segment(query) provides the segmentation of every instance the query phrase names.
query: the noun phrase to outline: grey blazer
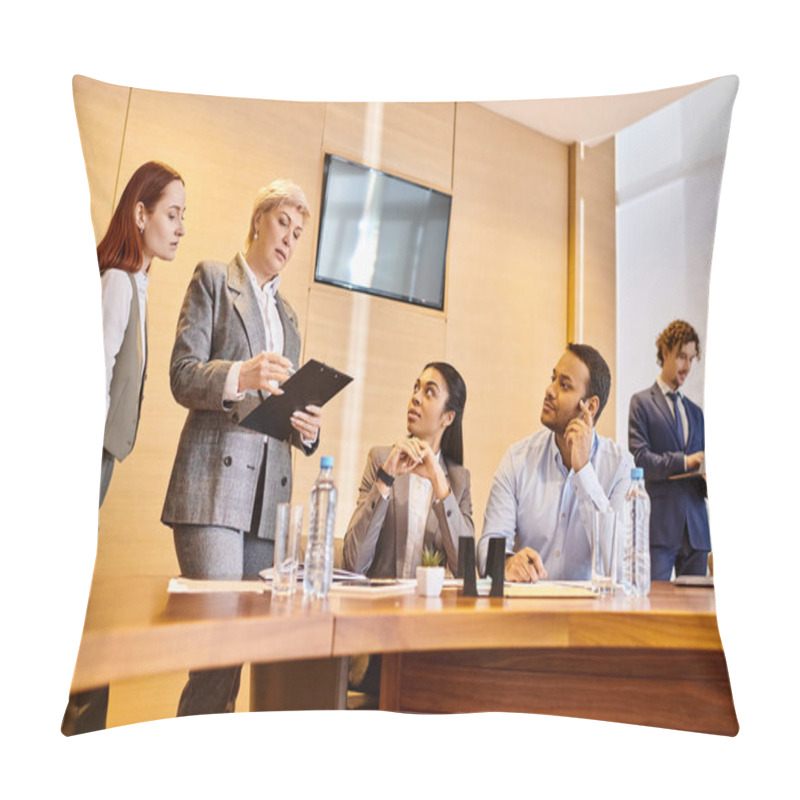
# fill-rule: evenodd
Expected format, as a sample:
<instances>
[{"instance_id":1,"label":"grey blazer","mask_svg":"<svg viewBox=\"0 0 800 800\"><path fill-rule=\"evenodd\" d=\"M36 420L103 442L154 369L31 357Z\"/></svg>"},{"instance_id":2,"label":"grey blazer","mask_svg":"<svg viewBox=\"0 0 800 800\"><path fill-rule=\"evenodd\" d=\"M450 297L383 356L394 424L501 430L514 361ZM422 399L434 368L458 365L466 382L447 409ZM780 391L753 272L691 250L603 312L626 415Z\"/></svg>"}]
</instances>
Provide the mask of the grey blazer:
<instances>
[{"instance_id":1,"label":"grey blazer","mask_svg":"<svg viewBox=\"0 0 800 800\"><path fill-rule=\"evenodd\" d=\"M264 436L237 424L266 397L266 393L250 394L237 403L223 402L224 382L233 362L247 360L266 349L264 322L252 285L238 254L230 263L200 262L189 284L180 313L170 367L171 390L177 402L189 409L179 442L161 518L165 525L187 524L222 526L245 531L250 529L259 473L265 454ZM276 503L290 501L292 470L290 443L310 454L317 446L304 448L299 435L295 431L290 442L267 438L264 498L258 536L273 540ZM297 365L300 354L300 338L296 314L279 294L275 297L284 332L284 355Z\"/></svg>"},{"instance_id":2,"label":"grey blazer","mask_svg":"<svg viewBox=\"0 0 800 800\"><path fill-rule=\"evenodd\" d=\"M137 432L140 413L146 366L140 331L140 312L138 290L133 274L126 273L130 279L132 294L128 323L124 333L123 340L115 361L110 387L110 400L105 425L103 446L117 461L121 461L129 455L133 448Z\"/></svg>"},{"instance_id":3,"label":"grey blazer","mask_svg":"<svg viewBox=\"0 0 800 800\"><path fill-rule=\"evenodd\" d=\"M409 475L401 475L395 480L389 497L385 499L376 485L377 471L389 455L392 447L373 447L369 452L359 491L357 505L344 538L344 569L366 574L371 577L396 577L401 575L404 562L408 527ZM458 563L458 541L461 536L475 537L470 489L470 473L466 468L445 460L445 472L452 492L442 501L433 503L428 517L423 545L445 553L450 572L456 574Z\"/></svg>"}]
</instances>

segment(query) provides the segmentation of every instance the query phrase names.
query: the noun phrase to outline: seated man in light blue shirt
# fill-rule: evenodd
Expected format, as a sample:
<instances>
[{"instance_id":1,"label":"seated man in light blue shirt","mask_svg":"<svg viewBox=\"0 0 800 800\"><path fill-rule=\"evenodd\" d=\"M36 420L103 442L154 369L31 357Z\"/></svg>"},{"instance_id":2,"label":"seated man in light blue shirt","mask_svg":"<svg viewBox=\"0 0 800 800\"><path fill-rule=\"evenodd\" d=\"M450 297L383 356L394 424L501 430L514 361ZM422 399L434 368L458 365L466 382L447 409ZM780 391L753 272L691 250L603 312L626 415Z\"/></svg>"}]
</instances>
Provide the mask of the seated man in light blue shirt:
<instances>
[{"instance_id":1,"label":"seated man in light blue shirt","mask_svg":"<svg viewBox=\"0 0 800 800\"><path fill-rule=\"evenodd\" d=\"M550 385L546 389L540 419L545 428L510 447L496 472L485 512L483 531L478 544L477 558L481 574L485 574L489 539L495 536L505 537L506 544L505 580L532 582L545 578L555 580L589 580L591 575L590 556L592 510L614 508L621 511L634 463L631 455L613 441L597 435L595 425L608 399L611 381L610 368L597 350L585 344L569 344L553 371Z\"/></svg>"}]
</instances>

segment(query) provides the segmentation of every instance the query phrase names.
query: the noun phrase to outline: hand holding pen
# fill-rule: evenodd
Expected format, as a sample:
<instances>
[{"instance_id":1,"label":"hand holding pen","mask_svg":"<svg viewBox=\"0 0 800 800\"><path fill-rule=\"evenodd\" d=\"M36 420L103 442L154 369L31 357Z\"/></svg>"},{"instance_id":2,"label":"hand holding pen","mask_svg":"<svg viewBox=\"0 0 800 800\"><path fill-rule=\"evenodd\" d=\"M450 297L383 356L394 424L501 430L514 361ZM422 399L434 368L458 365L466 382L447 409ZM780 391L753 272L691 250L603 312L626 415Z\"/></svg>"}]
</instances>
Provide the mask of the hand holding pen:
<instances>
[{"instance_id":1,"label":"hand holding pen","mask_svg":"<svg viewBox=\"0 0 800 800\"><path fill-rule=\"evenodd\" d=\"M262 352L251 359L242 363L239 376L238 391L255 390L266 391L279 396L283 391L278 385L286 380L295 370L290 360L282 355L277 353Z\"/></svg>"},{"instance_id":2,"label":"hand holding pen","mask_svg":"<svg viewBox=\"0 0 800 800\"><path fill-rule=\"evenodd\" d=\"M536 582L540 579L546 579L547 574L539 553L531 548L526 547L505 560L505 580L516 582Z\"/></svg>"}]
</instances>

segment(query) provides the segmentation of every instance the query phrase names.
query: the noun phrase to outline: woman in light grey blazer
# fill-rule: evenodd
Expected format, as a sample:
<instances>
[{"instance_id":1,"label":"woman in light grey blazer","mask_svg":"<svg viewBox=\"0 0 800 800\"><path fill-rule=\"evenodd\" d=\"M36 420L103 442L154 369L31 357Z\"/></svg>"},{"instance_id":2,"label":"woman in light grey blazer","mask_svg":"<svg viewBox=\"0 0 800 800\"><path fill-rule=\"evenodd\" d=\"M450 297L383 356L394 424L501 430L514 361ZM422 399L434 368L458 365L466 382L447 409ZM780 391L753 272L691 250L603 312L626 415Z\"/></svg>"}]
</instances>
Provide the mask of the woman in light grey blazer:
<instances>
[{"instance_id":1,"label":"woman in light grey blazer","mask_svg":"<svg viewBox=\"0 0 800 800\"><path fill-rule=\"evenodd\" d=\"M373 447L369 452L358 495L357 505L345 534L343 555L345 568L377 578L411 578L421 563L423 549L428 548L442 553L452 574L457 572L460 537L474 537L469 471L463 466L462 420L466 401L466 385L457 370L445 362L428 363L415 383L407 409L407 435L391 446ZM376 697L379 693L381 662L380 655L357 655L350 658L348 681L351 688Z\"/></svg>"},{"instance_id":2,"label":"woman in light grey blazer","mask_svg":"<svg viewBox=\"0 0 800 800\"><path fill-rule=\"evenodd\" d=\"M433 362L426 365L416 382L407 409L407 435L391 446L374 447L370 450L359 490L357 505L344 538L344 568L374 577L413 577L425 547L442 552L452 573L457 571L459 537L474 537L469 471L463 467L462 419L466 400L466 385L455 368L445 362Z\"/></svg>"},{"instance_id":3,"label":"woman in light grey blazer","mask_svg":"<svg viewBox=\"0 0 800 800\"><path fill-rule=\"evenodd\" d=\"M301 347L297 316L278 291L281 273L290 260L310 212L301 188L284 180L273 182L256 197L244 251L237 253L230 263L200 262L190 282L179 317L170 370L171 388L175 399L189 410L180 439L161 518L172 530L182 576L205 579L242 579L272 566L276 504L291 499L291 445L310 455L317 447L322 410L314 405L293 414L291 440L277 441L237 424L270 394L281 394L280 385L298 365ZM179 704L178 716L233 711L242 666L191 672Z\"/></svg>"}]
</instances>

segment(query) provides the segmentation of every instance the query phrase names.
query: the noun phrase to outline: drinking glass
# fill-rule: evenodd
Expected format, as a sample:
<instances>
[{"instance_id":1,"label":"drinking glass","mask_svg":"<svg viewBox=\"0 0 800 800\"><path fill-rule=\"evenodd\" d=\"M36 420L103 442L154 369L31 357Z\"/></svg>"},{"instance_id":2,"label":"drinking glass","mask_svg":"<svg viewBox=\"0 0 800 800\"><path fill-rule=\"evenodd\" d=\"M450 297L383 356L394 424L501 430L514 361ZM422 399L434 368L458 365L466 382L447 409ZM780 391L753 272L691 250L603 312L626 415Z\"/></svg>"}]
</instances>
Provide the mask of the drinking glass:
<instances>
[{"instance_id":1,"label":"drinking glass","mask_svg":"<svg viewBox=\"0 0 800 800\"><path fill-rule=\"evenodd\" d=\"M298 567L299 548L302 532L303 506L299 504L278 503L276 513L276 520L272 590L273 594L287 597L293 595L296 590Z\"/></svg>"},{"instance_id":2,"label":"drinking glass","mask_svg":"<svg viewBox=\"0 0 800 800\"><path fill-rule=\"evenodd\" d=\"M614 510L599 511L595 510L592 517L591 578L591 585L594 592L602 595L614 593L617 564L617 516Z\"/></svg>"}]
</instances>

